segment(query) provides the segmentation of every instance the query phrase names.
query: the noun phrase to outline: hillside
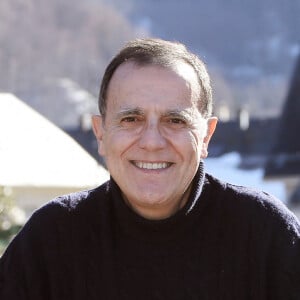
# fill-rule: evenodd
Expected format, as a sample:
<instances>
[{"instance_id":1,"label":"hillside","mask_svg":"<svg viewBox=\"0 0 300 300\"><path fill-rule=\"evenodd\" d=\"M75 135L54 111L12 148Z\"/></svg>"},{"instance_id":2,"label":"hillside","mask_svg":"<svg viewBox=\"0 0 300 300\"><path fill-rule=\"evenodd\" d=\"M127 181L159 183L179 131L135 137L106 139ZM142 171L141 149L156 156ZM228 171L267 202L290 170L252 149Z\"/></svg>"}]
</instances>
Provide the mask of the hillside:
<instances>
[{"instance_id":1,"label":"hillside","mask_svg":"<svg viewBox=\"0 0 300 300\"><path fill-rule=\"evenodd\" d=\"M169 0L132 0L135 4L135 10L131 12L130 18L136 24L145 26L154 35L168 39L182 41L205 59L212 74L217 73L217 102L234 102L239 105L248 107L253 114L260 115L277 115L279 112L286 95L287 87L296 58L300 51L299 29L300 25L300 1L264 0L241 1L237 0L191 0L183 1L177 0L173 1Z\"/></svg>"},{"instance_id":2,"label":"hillside","mask_svg":"<svg viewBox=\"0 0 300 300\"><path fill-rule=\"evenodd\" d=\"M235 0L188 0L184 1L174 0L90 0L84 1L74 0L54 1L38 0L2 0L0 4L0 69L5 71L0 73L0 91L14 93L36 109L54 121L59 115L66 116L66 111L76 100L67 100L68 104L60 97L61 85L56 83L65 82L65 77L76 86L86 90L94 97L98 95L99 84L104 68L111 57L125 41L137 36L148 35L182 41L203 58L213 79L216 113L222 110L229 112L232 119L241 108L249 109L251 115L260 117L275 116L279 114L285 97L294 62L299 51L300 1L268 0L239 1ZM68 118L72 119L72 114L69 109Z\"/></svg>"},{"instance_id":3,"label":"hillside","mask_svg":"<svg viewBox=\"0 0 300 300\"><path fill-rule=\"evenodd\" d=\"M179 40L185 42L194 50L204 56L210 62L229 69L228 74L237 75L242 66L248 66L248 73L244 70L244 75L251 75L250 68L257 68L256 74L268 75L273 74L280 75L284 72L289 72L291 63L295 56L299 53L300 1L290 1L276 0L272 1L264 0L241 1L237 0L226 1L222 0L196 0L178 1L164 0L160 1L154 0L133 0L135 5L130 16L136 24L144 24L156 35L166 38Z\"/></svg>"}]
</instances>

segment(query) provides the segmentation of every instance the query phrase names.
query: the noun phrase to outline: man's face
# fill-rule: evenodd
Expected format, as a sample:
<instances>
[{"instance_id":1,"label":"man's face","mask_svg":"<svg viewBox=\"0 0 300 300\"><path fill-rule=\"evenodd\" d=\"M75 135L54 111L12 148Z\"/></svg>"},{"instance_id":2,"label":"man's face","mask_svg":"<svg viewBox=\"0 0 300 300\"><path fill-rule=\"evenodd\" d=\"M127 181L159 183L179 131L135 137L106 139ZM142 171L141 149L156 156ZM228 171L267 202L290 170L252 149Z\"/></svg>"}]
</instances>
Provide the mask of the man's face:
<instances>
[{"instance_id":1,"label":"man's face","mask_svg":"<svg viewBox=\"0 0 300 300\"><path fill-rule=\"evenodd\" d=\"M128 205L139 214L149 219L161 219L170 216L186 203L189 192L189 188L197 170L201 157L207 157L207 146L216 124L216 119L212 118L208 120L203 119L197 108L200 90L196 75L192 67L185 63L178 63L175 69L168 69L157 66L138 66L133 63L129 62L121 65L115 72L110 82L107 93L107 109L105 120L98 116L93 117L94 131L98 141L100 155L104 156L109 172L119 186Z\"/></svg>"}]
</instances>

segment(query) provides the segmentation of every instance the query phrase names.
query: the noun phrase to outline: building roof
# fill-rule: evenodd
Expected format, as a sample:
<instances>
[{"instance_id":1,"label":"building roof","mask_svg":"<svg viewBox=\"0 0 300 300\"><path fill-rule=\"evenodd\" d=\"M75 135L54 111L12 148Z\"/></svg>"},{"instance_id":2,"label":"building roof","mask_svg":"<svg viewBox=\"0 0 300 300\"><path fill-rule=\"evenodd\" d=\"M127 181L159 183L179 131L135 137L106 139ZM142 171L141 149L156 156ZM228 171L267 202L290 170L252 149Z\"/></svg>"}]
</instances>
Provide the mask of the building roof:
<instances>
[{"instance_id":1,"label":"building roof","mask_svg":"<svg viewBox=\"0 0 300 300\"><path fill-rule=\"evenodd\" d=\"M289 91L287 97L282 113L278 133L274 147L269 160L266 166L265 173L265 177L273 176L296 175L300 176L300 138L299 138L300 122L300 55L299 57L292 78Z\"/></svg>"},{"instance_id":2,"label":"building roof","mask_svg":"<svg viewBox=\"0 0 300 300\"><path fill-rule=\"evenodd\" d=\"M74 140L64 132L56 126L12 94L0 94L0 185L13 186L46 186L86 188L98 185L105 181L109 178L108 172L93 158Z\"/></svg>"}]
</instances>

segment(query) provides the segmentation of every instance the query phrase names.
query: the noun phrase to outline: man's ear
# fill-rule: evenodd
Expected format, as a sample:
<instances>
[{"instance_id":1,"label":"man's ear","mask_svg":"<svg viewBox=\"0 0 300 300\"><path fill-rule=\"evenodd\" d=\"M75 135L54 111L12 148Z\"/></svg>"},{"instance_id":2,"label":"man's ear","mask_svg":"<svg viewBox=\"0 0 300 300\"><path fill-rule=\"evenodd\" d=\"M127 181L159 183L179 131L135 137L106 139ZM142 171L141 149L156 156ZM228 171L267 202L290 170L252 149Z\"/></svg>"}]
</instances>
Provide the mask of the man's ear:
<instances>
[{"instance_id":1,"label":"man's ear","mask_svg":"<svg viewBox=\"0 0 300 300\"><path fill-rule=\"evenodd\" d=\"M212 117L207 119L207 131L206 135L203 140L202 148L201 153L201 158L206 158L208 155L208 146L211 138L216 128L217 123L218 121L217 117Z\"/></svg>"},{"instance_id":2,"label":"man's ear","mask_svg":"<svg viewBox=\"0 0 300 300\"><path fill-rule=\"evenodd\" d=\"M98 152L100 156L105 156L105 148L103 144L104 126L103 122L103 117L99 115L93 115L92 118L92 123L93 131L97 141L98 148Z\"/></svg>"}]
</instances>

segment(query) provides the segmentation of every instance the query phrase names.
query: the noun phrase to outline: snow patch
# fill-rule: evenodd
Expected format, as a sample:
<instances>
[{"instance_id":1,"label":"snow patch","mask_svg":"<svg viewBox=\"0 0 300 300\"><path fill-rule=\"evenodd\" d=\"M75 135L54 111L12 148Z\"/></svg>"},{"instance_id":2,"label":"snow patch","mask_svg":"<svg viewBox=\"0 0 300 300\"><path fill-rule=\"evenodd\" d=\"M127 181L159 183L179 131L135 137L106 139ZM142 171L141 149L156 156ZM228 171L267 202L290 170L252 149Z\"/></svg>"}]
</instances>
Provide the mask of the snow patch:
<instances>
[{"instance_id":1,"label":"snow patch","mask_svg":"<svg viewBox=\"0 0 300 300\"><path fill-rule=\"evenodd\" d=\"M254 188L258 190L262 190L268 193L273 195L281 200L281 201L286 202L285 186L282 182L278 181L268 182L264 181L263 176L264 172L263 168L254 169L248 170L239 169L238 167L241 162L241 158L239 154L232 152L234 153L229 153L217 158L209 158L205 159L205 164L206 172L211 174L219 179L233 184L246 186Z\"/></svg>"}]
</instances>

